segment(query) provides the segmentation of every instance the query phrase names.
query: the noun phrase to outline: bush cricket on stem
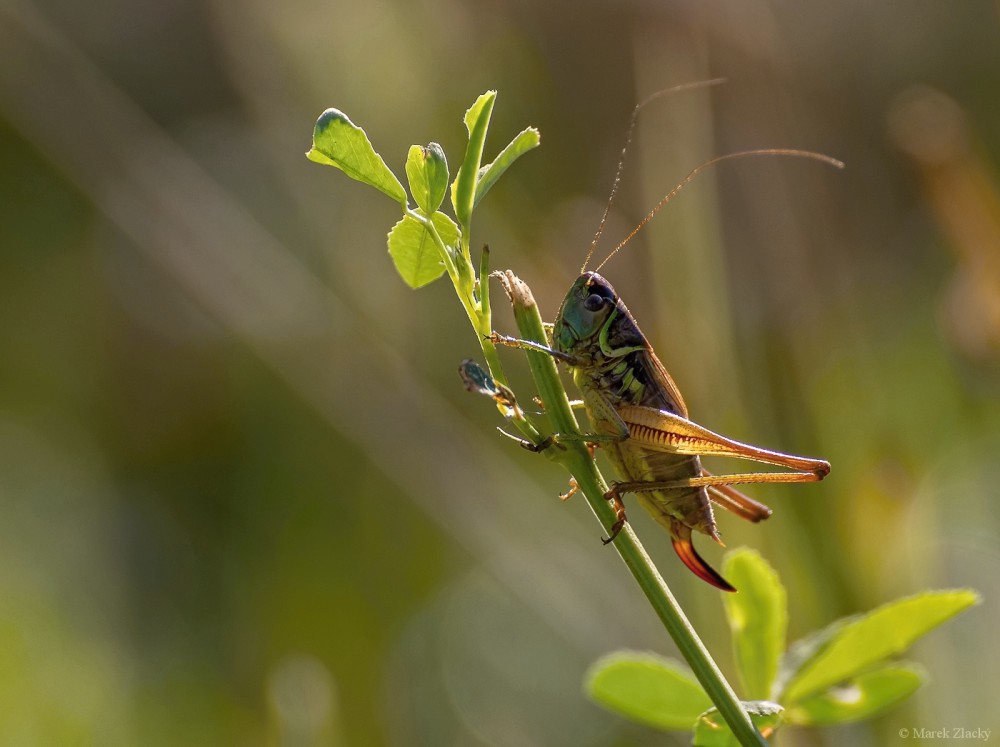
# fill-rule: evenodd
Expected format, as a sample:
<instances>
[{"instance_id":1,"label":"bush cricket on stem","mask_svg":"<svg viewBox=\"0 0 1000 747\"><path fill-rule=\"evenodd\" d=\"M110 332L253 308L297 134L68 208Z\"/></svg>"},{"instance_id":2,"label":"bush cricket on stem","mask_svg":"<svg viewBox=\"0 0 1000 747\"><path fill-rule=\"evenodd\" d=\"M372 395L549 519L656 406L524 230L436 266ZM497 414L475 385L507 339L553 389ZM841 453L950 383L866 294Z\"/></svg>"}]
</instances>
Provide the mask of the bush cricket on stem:
<instances>
[{"instance_id":1,"label":"bush cricket on stem","mask_svg":"<svg viewBox=\"0 0 1000 747\"><path fill-rule=\"evenodd\" d=\"M712 502L754 523L770 517L771 509L731 487L735 484L820 481L831 471L825 460L772 451L723 437L690 420L682 395L617 292L598 272L651 218L702 170L726 159L769 155L808 158L841 168L844 164L824 154L792 149L767 149L743 151L716 157L696 167L658 203L623 241L592 271L586 270L599 240L621 176L625 156L638 111L653 98L679 90L714 84L717 80L660 91L635 107L608 204L579 275L561 305L552 328L551 347L493 333L495 343L541 351L568 365L594 432L572 437L557 434L554 440L576 438L604 449L621 481L612 484L605 497L613 504L617 519L605 544L613 541L627 520L622 494L635 492L641 505L669 532L674 549L684 564L698 577L721 590L736 590L697 553L692 541L693 530L704 533L721 543L712 508ZM787 468L787 472L752 472L712 475L701 466L700 456L730 456Z\"/></svg>"}]
</instances>

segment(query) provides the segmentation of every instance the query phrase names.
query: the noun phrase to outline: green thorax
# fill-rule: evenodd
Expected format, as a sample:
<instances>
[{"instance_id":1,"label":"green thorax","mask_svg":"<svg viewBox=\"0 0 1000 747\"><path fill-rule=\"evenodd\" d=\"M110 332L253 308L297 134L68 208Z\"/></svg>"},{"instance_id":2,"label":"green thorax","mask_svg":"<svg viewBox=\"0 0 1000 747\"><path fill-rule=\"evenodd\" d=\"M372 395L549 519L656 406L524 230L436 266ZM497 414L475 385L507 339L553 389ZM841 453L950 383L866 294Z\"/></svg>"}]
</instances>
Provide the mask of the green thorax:
<instances>
[{"instance_id":1,"label":"green thorax","mask_svg":"<svg viewBox=\"0 0 1000 747\"><path fill-rule=\"evenodd\" d=\"M582 391L595 390L615 406L626 404L649 406L684 415L683 404L675 400L664 384L662 368L654 359L652 350L632 315L609 283L597 273L588 272L580 276L567 294L554 325L553 337L556 349L576 359L572 365L575 382Z\"/></svg>"}]
</instances>

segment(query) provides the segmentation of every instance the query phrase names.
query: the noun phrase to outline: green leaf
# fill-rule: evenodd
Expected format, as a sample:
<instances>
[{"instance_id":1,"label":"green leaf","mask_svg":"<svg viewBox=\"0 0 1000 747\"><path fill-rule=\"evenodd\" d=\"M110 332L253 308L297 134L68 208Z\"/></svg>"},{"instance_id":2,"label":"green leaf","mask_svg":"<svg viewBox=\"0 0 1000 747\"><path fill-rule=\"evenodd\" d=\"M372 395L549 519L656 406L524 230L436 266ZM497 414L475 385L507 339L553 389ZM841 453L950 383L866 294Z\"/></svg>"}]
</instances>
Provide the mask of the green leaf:
<instances>
[{"instance_id":1,"label":"green leaf","mask_svg":"<svg viewBox=\"0 0 1000 747\"><path fill-rule=\"evenodd\" d=\"M733 637L734 656L746 696L753 699L770 698L785 645L788 618L786 592L776 572L756 551L742 548L727 554L722 574L738 589L737 593L723 594L723 601Z\"/></svg>"},{"instance_id":2,"label":"green leaf","mask_svg":"<svg viewBox=\"0 0 1000 747\"><path fill-rule=\"evenodd\" d=\"M591 698L605 707L642 724L665 730L689 730L701 713L711 706L711 701L694 678L674 661L649 653L618 651L603 657L592 665L585 677L584 690Z\"/></svg>"},{"instance_id":3,"label":"green leaf","mask_svg":"<svg viewBox=\"0 0 1000 747\"><path fill-rule=\"evenodd\" d=\"M739 747L739 742L722 717L717 708L713 708L700 715L695 725L692 744L696 747ZM757 729L766 740L781 726L783 718L783 709L781 705L766 701L745 701L741 703Z\"/></svg>"},{"instance_id":4,"label":"green leaf","mask_svg":"<svg viewBox=\"0 0 1000 747\"><path fill-rule=\"evenodd\" d=\"M824 693L810 697L790 707L786 715L786 721L800 725L822 726L857 721L873 716L906 698L922 685L925 679L924 670L914 665L889 665L858 676L843 686L831 688Z\"/></svg>"},{"instance_id":5,"label":"green leaf","mask_svg":"<svg viewBox=\"0 0 1000 747\"><path fill-rule=\"evenodd\" d=\"M537 129L529 127L517 135L500 153L490 164L480 169L478 181L476 187L473 207L477 207L480 201L499 178L517 158L540 144L540 135Z\"/></svg>"},{"instance_id":6,"label":"green leaf","mask_svg":"<svg viewBox=\"0 0 1000 747\"><path fill-rule=\"evenodd\" d=\"M476 188L485 140L497 92L492 90L481 95L473 105L465 112L464 121L469 134L469 139L464 159L451 189L453 206L460 225L468 227L473 209Z\"/></svg>"},{"instance_id":7,"label":"green leaf","mask_svg":"<svg viewBox=\"0 0 1000 747\"><path fill-rule=\"evenodd\" d=\"M336 167L351 177L378 189L406 208L407 203L406 193L401 184L379 155L375 151L363 129L353 124L347 116L338 110L332 108L326 110L318 119L314 128L312 149L305 154L309 159L315 162Z\"/></svg>"},{"instance_id":8,"label":"green leaf","mask_svg":"<svg viewBox=\"0 0 1000 747\"><path fill-rule=\"evenodd\" d=\"M443 150L439 144L431 142L427 147L414 145L409 150L405 168L409 182L410 190L417 204L425 214L433 214L440 207L447 190L449 174L447 161Z\"/></svg>"},{"instance_id":9,"label":"green leaf","mask_svg":"<svg viewBox=\"0 0 1000 747\"><path fill-rule=\"evenodd\" d=\"M853 616L840 619L792 644L783 658L777 679L773 689L780 694L785 692L788 682L812 659L848 624L856 620L861 616Z\"/></svg>"},{"instance_id":10,"label":"green leaf","mask_svg":"<svg viewBox=\"0 0 1000 747\"><path fill-rule=\"evenodd\" d=\"M947 591L926 592L892 602L863 615L839 623L839 628L810 656L805 658L797 672L793 673L785 689L781 700L788 705L797 703L830 687L851 678L885 658L901 653L916 640L931 630L979 601L979 595L971 590L951 590Z\"/></svg>"},{"instance_id":11,"label":"green leaf","mask_svg":"<svg viewBox=\"0 0 1000 747\"><path fill-rule=\"evenodd\" d=\"M388 248L397 270L405 282L413 289L421 287L435 280L445 272L445 267L441 253L425 223L410 215L405 215L391 230L388 236ZM445 214L438 212L433 214L432 221L445 246L452 247L458 243L459 231L454 222ZM422 211L416 210L417 214L425 215Z\"/></svg>"}]
</instances>

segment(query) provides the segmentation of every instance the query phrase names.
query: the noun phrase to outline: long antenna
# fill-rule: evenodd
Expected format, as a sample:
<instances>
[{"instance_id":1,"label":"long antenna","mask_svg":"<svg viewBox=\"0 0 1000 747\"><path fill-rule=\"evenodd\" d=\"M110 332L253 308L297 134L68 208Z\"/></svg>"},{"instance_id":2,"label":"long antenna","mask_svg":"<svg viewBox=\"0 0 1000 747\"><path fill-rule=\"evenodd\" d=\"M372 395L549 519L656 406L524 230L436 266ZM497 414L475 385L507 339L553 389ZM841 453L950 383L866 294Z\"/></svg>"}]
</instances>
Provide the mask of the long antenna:
<instances>
[{"instance_id":1,"label":"long antenna","mask_svg":"<svg viewBox=\"0 0 1000 747\"><path fill-rule=\"evenodd\" d=\"M731 153L713 158L692 169L673 189L662 198L633 230L613 249L595 269L597 272L643 228L655 215L703 170L724 160L756 156L783 156L803 158L819 161L838 168L844 168L843 162L830 156L816 152L794 149L757 149ZM593 250L593 246L591 251L588 255L588 262Z\"/></svg>"},{"instance_id":2,"label":"long antenna","mask_svg":"<svg viewBox=\"0 0 1000 747\"><path fill-rule=\"evenodd\" d=\"M617 192L624 166L627 153L636 123L639 111L654 100L671 94L704 88L727 82L725 78L717 78L678 85L655 92L636 105L631 115L624 144L621 153L609 199L581 269L581 273L584 272L596 248L603 231Z\"/></svg>"}]
</instances>

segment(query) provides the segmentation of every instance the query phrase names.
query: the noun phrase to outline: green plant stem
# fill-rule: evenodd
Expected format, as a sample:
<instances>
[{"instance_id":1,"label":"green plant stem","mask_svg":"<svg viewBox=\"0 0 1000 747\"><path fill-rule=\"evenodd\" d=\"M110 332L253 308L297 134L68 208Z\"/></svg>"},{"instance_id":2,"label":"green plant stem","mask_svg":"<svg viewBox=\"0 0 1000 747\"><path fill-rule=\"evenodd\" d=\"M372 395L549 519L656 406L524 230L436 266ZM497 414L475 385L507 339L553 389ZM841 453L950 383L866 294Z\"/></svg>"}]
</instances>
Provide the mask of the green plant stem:
<instances>
[{"instance_id":1,"label":"green plant stem","mask_svg":"<svg viewBox=\"0 0 1000 747\"><path fill-rule=\"evenodd\" d=\"M495 344L490 338L492 326L487 280L489 248L485 248L480 265L480 298L478 303L473 292L474 281L471 269L471 260L464 234L458 255L454 255L445 243L432 220L411 209L407 209L406 214L423 224L427 229L437 249L459 299L473 327L477 333L486 362L493 378L501 384L508 385ZM544 439L532 421L521 413L520 417L511 420L515 427L533 444L539 445Z\"/></svg>"},{"instance_id":2,"label":"green plant stem","mask_svg":"<svg viewBox=\"0 0 1000 747\"><path fill-rule=\"evenodd\" d=\"M742 746L755 747L767 744L756 728L632 530L627 524L614 541L614 545L695 675ZM461 246L463 265L459 266L430 219L408 210L409 214L427 227L447 269L459 298L480 340L487 364L495 380L507 384L494 343L489 339L491 320L485 274L489 255L483 257L480 267L480 302L475 301L465 270L472 270L464 232ZM573 476L595 514L609 533L615 520L614 510L604 498L608 490L607 485L582 442L567 441L555 444L543 452L551 460L562 463ZM579 435L580 431L553 359L548 354L528 350L527 355L531 371L555 433ZM518 329L524 338L543 345L547 344L542 320L529 287L508 270L500 276L512 304ZM543 441L540 433L528 418L513 421L516 427L535 445Z\"/></svg>"},{"instance_id":3,"label":"green plant stem","mask_svg":"<svg viewBox=\"0 0 1000 747\"><path fill-rule=\"evenodd\" d=\"M743 747L760 747L767 744L752 723L750 718L631 528L627 523L613 543L622 558L700 683ZM582 442L564 441L550 449L572 474L595 514L609 533L616 517L613 509L604 497L608 487ZM579 435L579 428L552 357L544 353L528 350L526 354L533 377L556 433ZM516 323L524 339L547 344L540 314L529 288L508 270L500 276L513 305Z\"/></svg>"}]
</instances>

